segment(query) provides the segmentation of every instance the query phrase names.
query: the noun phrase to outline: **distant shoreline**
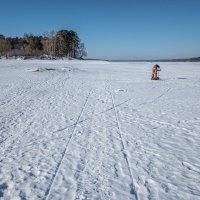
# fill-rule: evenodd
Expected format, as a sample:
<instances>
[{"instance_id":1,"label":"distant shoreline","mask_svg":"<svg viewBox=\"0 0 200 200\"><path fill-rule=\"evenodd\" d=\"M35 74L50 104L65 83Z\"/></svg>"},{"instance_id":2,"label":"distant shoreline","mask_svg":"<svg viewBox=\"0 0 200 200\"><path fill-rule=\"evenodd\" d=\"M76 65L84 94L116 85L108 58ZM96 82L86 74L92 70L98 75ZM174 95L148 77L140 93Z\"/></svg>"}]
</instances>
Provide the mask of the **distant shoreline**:
<instances>
[{"instance_id":1,"label":"distant shoreline","mask_svg":"<svg viewBox=\"0 0 200 200\"><path fill-rule=\"evenodd\" d=\"M191 58L179 59L163 59L145 60L127 60L119 59L121 60L111 59L101 59L85 58L79 59L73 58L59 57L50 57L32 56L16 56L5 58L7 57L1 57L0 55L0 60L3 59L15 59L28 60L32 59L47 60L61 60L65 59L72 60L77 60L94 61L99 61L116 62L155 62L153 63L158 62L200 62L200 57Z\"/></svg>"},{"instance_id":2,"label":"distant shoreline","mask_svg":"<svg viewBox=\"0 0 200 200\"><path fill-rule=\"evenodd\" d=\"M92 59L88 58L88 59L87 58L83 60L91 60L102 61L118 62L200 62L200 57L193 57L195 58L191 58L175 59L161 59L145 60L128 60L124 59L126 60L120 59L121 60L111 59L112 60L106 59Z\"/></svg>"}]
</instances>

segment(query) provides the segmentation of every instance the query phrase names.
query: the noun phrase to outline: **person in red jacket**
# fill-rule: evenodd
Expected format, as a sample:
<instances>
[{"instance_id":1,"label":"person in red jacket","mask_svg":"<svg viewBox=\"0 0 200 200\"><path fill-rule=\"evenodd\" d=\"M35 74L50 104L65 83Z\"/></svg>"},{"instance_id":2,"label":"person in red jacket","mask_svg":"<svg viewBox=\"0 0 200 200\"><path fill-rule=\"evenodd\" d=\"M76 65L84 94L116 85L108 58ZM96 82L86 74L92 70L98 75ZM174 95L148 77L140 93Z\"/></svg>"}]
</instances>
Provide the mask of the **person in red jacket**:
<instances>
[{"instance_id":1,"label":"person in red jacket","mask_svg":"<svg viewBox=\"0 0 200 200\"><path fill-rule=\"evenodd\" d=\"M155 64L152 68L152 73L151 80L159 80L158 71L161 71L160 66L156 64L156 66Z\"/></svg>"}]
</instances>

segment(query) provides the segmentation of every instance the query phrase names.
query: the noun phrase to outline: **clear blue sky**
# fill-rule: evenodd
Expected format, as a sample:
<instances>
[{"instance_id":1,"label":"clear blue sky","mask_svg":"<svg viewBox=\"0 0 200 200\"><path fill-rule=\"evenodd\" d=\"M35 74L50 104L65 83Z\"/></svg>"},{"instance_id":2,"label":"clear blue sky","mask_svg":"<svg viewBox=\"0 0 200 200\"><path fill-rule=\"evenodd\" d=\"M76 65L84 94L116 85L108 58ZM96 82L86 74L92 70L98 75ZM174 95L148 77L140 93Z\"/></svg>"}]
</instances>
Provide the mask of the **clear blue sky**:
<instances>
[{"instance_id":1,"label":"clear blue sky","mask_svg":"<svg viewBox=\"0 0 200 200\"><path fill-rule=\"evenodd\" d=\"M32 33L35 35L40 35L47 31L64 29L68 29L76 31L81 39L85 44L89 58L120 59L159 59L172 58L195 57L200 56L200 0L47 0L2 0L0 3L0 33L6 36L23 36L24 33Z\"/></svg>"}]
</instances>

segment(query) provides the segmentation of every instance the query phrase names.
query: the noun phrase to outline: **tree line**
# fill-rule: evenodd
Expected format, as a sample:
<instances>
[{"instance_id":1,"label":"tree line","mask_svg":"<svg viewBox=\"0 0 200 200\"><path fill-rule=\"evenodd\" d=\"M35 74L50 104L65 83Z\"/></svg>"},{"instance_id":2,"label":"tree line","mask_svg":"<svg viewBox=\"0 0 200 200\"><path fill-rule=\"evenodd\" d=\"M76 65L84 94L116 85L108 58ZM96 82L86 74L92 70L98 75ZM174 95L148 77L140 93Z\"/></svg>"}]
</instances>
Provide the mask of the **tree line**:
<instances>
[{"instance_id":1,"label":"tree line","mask_svg":"<svg viewBox=\"0 0 200 200\"><path fill-rule=\"evenodd\" d=\"M60 30L57 32L53 31L44 33L42 36L35 36L32 34L26 34L25 33L23 37L5 37L4 35L0 34L0 57L25 56L40 56L45 55L51 57L61 57L76 58L80 58L80 59L87 55L84 43L82 43L77 33L71 30Z\"/></svg>"}]
</instances>

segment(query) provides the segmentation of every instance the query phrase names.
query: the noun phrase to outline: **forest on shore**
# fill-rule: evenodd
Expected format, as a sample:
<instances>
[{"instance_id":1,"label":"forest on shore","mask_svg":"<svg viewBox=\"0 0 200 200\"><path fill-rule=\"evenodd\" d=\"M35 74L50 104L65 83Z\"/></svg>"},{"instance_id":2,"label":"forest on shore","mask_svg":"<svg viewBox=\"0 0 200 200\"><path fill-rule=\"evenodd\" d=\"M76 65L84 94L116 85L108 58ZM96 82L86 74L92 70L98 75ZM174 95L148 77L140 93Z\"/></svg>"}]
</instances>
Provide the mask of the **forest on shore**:
<instances>
[{"instance_id":1,"label":"forest on shore","mask_svg":"<svg viewBox=\"0 0 200 200\"><path fill-rule=\"evenodd\" d=\"M0 34L0 58L3 57L17 57L21 56L26 57L34 57L45 56L43 55L50 57L61 57L76 58L81 59L85 56L87 56L87 54L84 43L82 42L81 41L78 35L75 31L62 29L64 30L47 32L45 33L41 36L36 36L32 34L27 34L27 33L22 37L6 37L2 34Z\"/></svg>"}]
</instances>

